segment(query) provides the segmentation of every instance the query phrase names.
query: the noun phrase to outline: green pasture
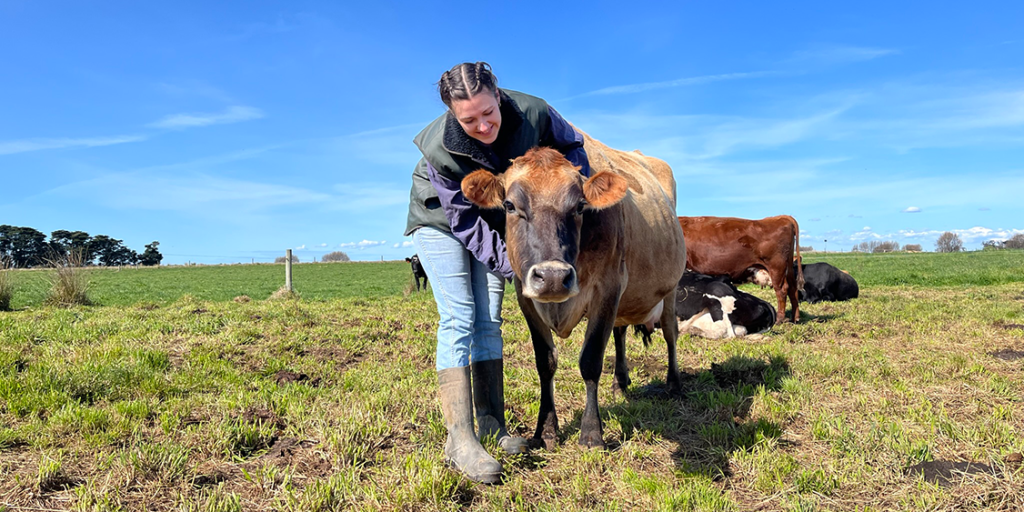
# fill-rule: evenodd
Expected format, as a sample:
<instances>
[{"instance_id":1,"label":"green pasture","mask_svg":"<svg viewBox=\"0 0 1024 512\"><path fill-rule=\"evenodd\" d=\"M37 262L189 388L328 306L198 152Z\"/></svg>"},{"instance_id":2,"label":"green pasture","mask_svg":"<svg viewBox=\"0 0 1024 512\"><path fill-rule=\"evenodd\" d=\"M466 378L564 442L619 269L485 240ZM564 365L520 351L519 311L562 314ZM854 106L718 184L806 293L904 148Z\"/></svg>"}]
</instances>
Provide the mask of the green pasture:
<instances>
[{"instance_id":1,"label":"green pasture","mask_svg":"<svg viewBox=\"0 0 1024 512\"><path fill-rule=\"evenodd\" d=\"M265 299L284 284L285 269L283 264L238 265L143 268L91 268L83 270L89 281L90 297L97 306L122 306L145 302L164 304L189 296L199 300L224 301L244 295L254 299ZM804 263L825 261L851 273L861 286L912 286L925 287L990 285L1024 282L1024 251L1004 250L947 254L919 253L864 254L858 253L809 253L803 256ZM380 262L312 263L293 265L293 288L304 298L314 300L356 297L384 297L408 293L413 287L408 263L401 261ZM10 307L17 309L42 305L50 285L48 269L14 271L11 276L16 290Z\"/></svg>"},{"instance_id":2,"label":"green pasture","mask_svg":"<svg viewBox=\"0 0 1024 512\"><path fill-rule=\"evenodd\" d=\"M851 273L861 285L861 297L847 303L801 304L802 320L754 337L718 341L683 335L677 350L685 384L679 397L664 393L665 345L659 333L649 348L633 337L627 343L633 386L623 394L611 393L611 351L598 393L608 450L590 451L577 445L585 389L576 364L584 326L557 344L556 406L560 421L560 448L521 456L503 456L490 439L485 444L507 468L502 486L473 485L445 467L442 454L445 433L436 394L434 363L436 310L430 292L415 292L406 262L295 265L294 280L300 299L269 299L285 280L282 264L87 271L94 306L46 307L47 271L13 271L13 311L0 312L0 510L167 510L196 511L467 510L562 511L623 510L743 511L1024 510L1024 401L1024 251L954 254L807 254L804 262L827 261ZM504 302L507 420L518 435L533 435L540 393L528 331L511 292ZM771 300L772 292L747 285L745 290Z\"/></svg>"},{"instance_id":3,"label":"green pasture","mask_svg":"<svg viewBox=\"0 0 1024 512\"><path fill-rule=\"evenodd\" d=\"M285 264L239 265L213 266L180 266L149 268L90 268L82 270L89 283L90 298L96 305L125 306L143 302L165 304L187 296L202 300L225 301L244 295L254 299L265 299L285 284ZM382 297L402 294L412 281L409 264L403 261L365 262L295 264L292 268L293 287L304 299L324 299L354 297ZM12 299L12 309L43 304L50 285L50 271L46 269L12 271L12 280L17 291Z\"/></svg>"}]
</instances>

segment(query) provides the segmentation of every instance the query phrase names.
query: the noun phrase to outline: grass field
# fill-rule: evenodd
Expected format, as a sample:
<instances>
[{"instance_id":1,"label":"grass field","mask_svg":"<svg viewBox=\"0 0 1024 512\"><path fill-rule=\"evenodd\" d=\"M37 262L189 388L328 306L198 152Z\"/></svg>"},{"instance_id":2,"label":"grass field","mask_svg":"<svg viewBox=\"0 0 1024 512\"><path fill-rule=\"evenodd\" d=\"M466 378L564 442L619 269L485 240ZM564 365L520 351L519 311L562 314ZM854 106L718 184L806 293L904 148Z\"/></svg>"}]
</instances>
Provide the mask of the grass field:
<instances>
[{"instance_id":1,"label":"grass field","mask_svg":"<svg viewBox=\"0 0 1024 512\"><path fill-rule=\"evenodd\" d=\"M585 391L576 364L583 328L557 343L562 362L556 378L556 407L562 420L559 450L512 457L499 454L507 469L503 486L475 486L444 467L441 453L444 437L433 367L435 308L429 292L415 293L405 262L295 265L295 283L301 300L266 300L283 282L283 265L257 265L88 271L94 306L61 309L41 306L47 288L45 271L14 271L14 312L0 312L0 510L701 510L1024 510L1024 471L1019 460L1024 448L1024 251L959 254L806 255L805 262L826 260L850 272L861 283L861 297L851 302L802 305L803 322L779 327L761 338L717 341L685 336L677 348L686 391L680 396L664 395L665 350L659 334L650 348L629 340L632 387L623 395L612 395L609 356L600 394L608 451L589 451L576 444ZM504 304L507 418L520 434L531 435L538 408L538 382L525 323L510 292ZM748 291L769 299L769 292L747 286Z\"/></svg>"}]
</instances>

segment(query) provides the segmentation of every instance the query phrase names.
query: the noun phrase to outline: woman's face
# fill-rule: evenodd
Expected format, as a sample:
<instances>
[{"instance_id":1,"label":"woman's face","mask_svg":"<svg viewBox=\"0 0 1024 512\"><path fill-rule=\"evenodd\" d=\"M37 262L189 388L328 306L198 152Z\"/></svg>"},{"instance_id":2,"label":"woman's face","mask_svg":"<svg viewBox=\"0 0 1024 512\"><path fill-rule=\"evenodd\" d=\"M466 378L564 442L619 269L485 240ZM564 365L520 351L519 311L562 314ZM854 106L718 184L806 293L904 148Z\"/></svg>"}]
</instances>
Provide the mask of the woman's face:
<instances>
[{"instance_id":1,"label":"woman's face","mask_svg":"<svg viewBox=\"0 0 1024 512\"><path fill-rule=\"evenodd\" d=\"M492 144L497 138L501 122L501 117L497 95L489 89L485 88L467 100L452 100L451 110L467 135L485 144Z\"/></svg>"}]
</instances>

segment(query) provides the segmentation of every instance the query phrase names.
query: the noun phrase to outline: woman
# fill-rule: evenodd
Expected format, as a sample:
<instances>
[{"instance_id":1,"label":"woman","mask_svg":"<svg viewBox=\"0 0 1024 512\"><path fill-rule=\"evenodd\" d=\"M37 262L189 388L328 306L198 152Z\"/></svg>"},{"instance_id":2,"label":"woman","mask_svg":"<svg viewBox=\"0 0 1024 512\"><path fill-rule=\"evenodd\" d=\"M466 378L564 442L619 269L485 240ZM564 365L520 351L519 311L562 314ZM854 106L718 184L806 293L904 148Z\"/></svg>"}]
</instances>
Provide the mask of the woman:
<instances>
[{"instance_id":1,"label":"woman","mask_svg":"<svg viewBox=\"0 0 1024 512\"><path fill-rule=\"evenodd\" d=\"M514 278L503 241L505 214L502 210L486 211L468 202L460 191L461 180L472 171L483 168L500 175L512 161L537 145L556 148L588 177L590 170L581 135L541 98L499 88L487 62L461 63L443 74L438 84L439 95L449 110L423 129L413 140L423 155L414 171L406 235L411 235L435 297L439 316L436 364L445 425L448 431L444 455L453 466L474 481L492 483L499 481L502 467L479 443L484 436L495 436L500 447L510 453L522 453L526 447L526 439L511 437L505 429L501 324L501 308L506 279ZM473 432L474 409L480 433Z\"/></svg>"}]
</instances>

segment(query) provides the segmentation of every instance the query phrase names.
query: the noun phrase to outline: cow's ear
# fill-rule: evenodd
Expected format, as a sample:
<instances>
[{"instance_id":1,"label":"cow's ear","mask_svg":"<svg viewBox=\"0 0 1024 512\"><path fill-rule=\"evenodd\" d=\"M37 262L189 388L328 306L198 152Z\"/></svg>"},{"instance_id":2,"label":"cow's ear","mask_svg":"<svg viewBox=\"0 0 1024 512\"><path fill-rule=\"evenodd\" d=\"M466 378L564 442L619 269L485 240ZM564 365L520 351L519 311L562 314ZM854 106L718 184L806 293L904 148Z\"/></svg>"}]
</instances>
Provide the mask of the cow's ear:
<instances>
[{"instance_id":1,"label":"cow's ear","mask_svg":"<svg viewBox=\"0 0 1024 512\"><path fill-rule=\"evenodd\" d=\"M504 200L504 187L501 178L486 170L481 169L471 173L462 180L461 187L464 195L471 202L482 208L491 209L501 208Z\"/></svg>"},{"instance_id":2,"label":"cow's ear","mask_svg":"<svg viewBox=\"0 0 1024 512\"><path fill-rule=\"evenodd\" d=\"M583 186L583 191L587 202L591 208L599 210L615 205L624 198L628 187L627 181L621 176L612 172L602 171L597 173L586 181Z\"/></svg>"}]
</instances>

